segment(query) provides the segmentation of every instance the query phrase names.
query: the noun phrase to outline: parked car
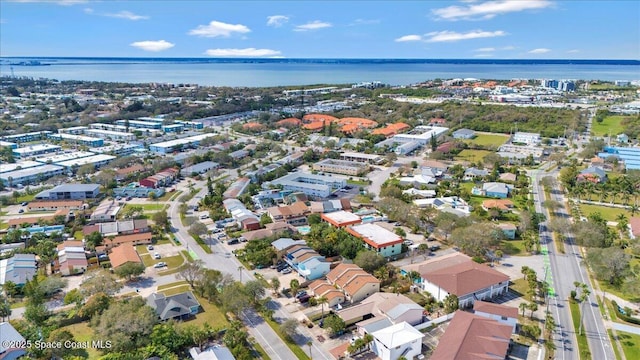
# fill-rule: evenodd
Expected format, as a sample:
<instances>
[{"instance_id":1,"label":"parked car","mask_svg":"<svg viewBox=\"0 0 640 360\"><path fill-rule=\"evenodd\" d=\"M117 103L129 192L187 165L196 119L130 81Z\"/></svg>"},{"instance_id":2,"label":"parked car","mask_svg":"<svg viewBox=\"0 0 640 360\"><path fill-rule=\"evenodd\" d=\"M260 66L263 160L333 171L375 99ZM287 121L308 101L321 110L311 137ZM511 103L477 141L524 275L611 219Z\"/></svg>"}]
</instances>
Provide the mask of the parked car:
<instances>
[{"instance_id":1,"label":"parked car","mask_svg":"<svg viewBox=\"0 0 640 360\"><path fill-rule=\"evenodd\" d=\"M19 209L18 213L24 213L24 209Z\"/></svg>"},{"instance_id":2,"label":"parked car","mask_svg":"<svg viewBox=\"0 0 640 360\"><path fill-rule=\"evenodd\" d=\"M23 202L22 201L21 206L27 206L28 204L28 202Z\"/></svg>"},{"instance_id":3,"label":"parked car","mask_svg":"<svg viewBox=\"0 0 640 360\"><path fill-rule=\"evenodd\" d=\"M129 195L126 199L126 201L128 201L132 200L132 197L130 196Z\"/></svg>"},{"instance_id":4,"label":"parked car","mask_svg":"<svg viewBox=\"0 0 640 360\"><path fill-rule=\"evenodd\" d=\"M152 250L155 248L151 245L148 245L147 248L148 250Z\"/></svg>"},{"instance_id":5,"label":"parked car","mask_svg":"<svg viewBox=\"0 0 640 360\"><path fill-rule=\"evenodd\" d=\"M153 256L155 260L156 259L160 259L161 257L159 253L157 252L155 252Z\"/></svg>"},{"instance_id":6,"label":"parked car","mask_svg":"<svg viewBox=\"0 0 640 360\"><path fill-rule=\"evenodd\" d=\"M154 267L155 268L160 268L165 267L168 265L164 262L159 262L155 264Z\"/></svg>"},{"instance_id":7,"label":"parked car","mask_svg":"<svg viewBox=\"0 0 640 360\"><path fill-rule=\"evenodd\" d=\"M298 291L297 295L296 293L296 298L298 299L308 294L307 293L305 290L300 290L302 291Z\"/></svg>"},{"instance_id":8,"label":"parked car","mask_svg":"<svg viewBox=\"0 0 640 360\"><path fill-rule=\"evenodd\" d=\"M311 297L310 295L305 295L303 296L298 299L300 303L302 303L303 304L308 302Z\"/></svg>"},{"instance_id":9,"label":"parked car","mask_svg":"<svg viewBox=\"0 0 640 360\"><path fill-rule=\"evenodd\" d=\"M282 270L282 274L288 274L292 272L293 270L293 269L289 267L287 268L286 268Z\"/></svg>"}]
</instances>

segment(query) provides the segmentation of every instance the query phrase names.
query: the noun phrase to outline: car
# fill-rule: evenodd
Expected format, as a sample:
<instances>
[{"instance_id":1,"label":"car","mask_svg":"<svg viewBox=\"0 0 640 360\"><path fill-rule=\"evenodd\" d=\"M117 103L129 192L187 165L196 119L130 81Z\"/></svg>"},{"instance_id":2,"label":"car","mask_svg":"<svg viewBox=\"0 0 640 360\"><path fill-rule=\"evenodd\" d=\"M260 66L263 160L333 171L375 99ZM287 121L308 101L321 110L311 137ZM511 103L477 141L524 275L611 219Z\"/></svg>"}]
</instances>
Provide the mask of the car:
<instances>
[{"instance_id":1,"label":"car","mask_svg":"<svg viewBox=\"0 0 640 360\"><path fill-rule=\"evenodd\" d=\"M118 196L117 195L116 200L121 200L121 198L122 197Z\"/></svg>"},{"instance_id":2,"label":"car","mask_svg":"<svg viewBox=\"0 0 640 360\"><path fill-rule=\"evenodd\" d=\"M243 237L239 237L238 240L241 242L247 242L247 239Z\"/></svg>"},{"instance_id":3,"label":"car","mask_svg":"<svg viewBox=\"0 0 640 360\"><path fill-rule=\"evenodd\" d=\"M310 295L305 295L303 296L298 299L300 303L304 303L303 304L308 302L311 297Z\"/></svg>"},{"instance_id":4,"label":"car","mask_svg":"<svg viewBox=\"0 0 640 360\"><path fill-rule=\"evenodd\" d=\"M98 259L103 260L108 258L109 257L105 254L100 254L99 256L98 254Z\"/></svg>"},{"instance_id":5,"label":"car","mask_svg":"<svg viewBox=\"0 0 640 360\"><path fill-rule=\"evenodd\" d=\"M24 213L24 209L19 209L18 213Z\"/></svg>"},{"instance_id":6,"label":"car","mask_svg":"<svg viewBox=\"0 0 640 360\"><path fill-rule=\"evenodd\" d=\"M287 268L288 268L288 265L286 264L282 264L284 265L278 265L276 269L277 269L278 272L281 272Z\"/></svg>"},{"instance_id":7,"label":"car","mask_svg":"<svg viewBox=\"0 0 640 360\"><path fill-rule=\"evenodd\" d=\"M406 240L405 239L404 244L409 246L414 244L415 243L411 240Z\"/></svg>"},{"instance_id":8,"label":"car","mask_svg":"<svg viewBox=\"0 0 640 360\"><path fill-rule=\"evenodd\" d=\"M28 202L23 202L22 201L21 206L27 206L28 204Z\"/></svg>"},{"instance_id":9,"label":"car","mask_svg":"<svg viewBox=\"0 0 640 360\"><path fill-rule=\"evenodd\" d=\"M282 270L282 274L287 274L292 273L293 269L290 267L288 267Z\"/></svg>"},{"instance_id":10,"label":"car","mask_svg":"<svg viewBox=\"0 0 640 360\"><path fill-rule=\"evenodd\" d=\"M431 252L432 251L436 251L440 249L440 246L438 245L434 245L430 247Z\"/></svg>"},{"instance_id":11,"label":"car","mask_svg":"<svg viewBox=\"0 0 640 360\"><path fill-rule=\"evenodd\" d=\"M126 199L126 201L128 201L132 200L132 197L130 196L129 195Z\"/></svg>"},{"instance_id":12,"label":"car","mask_svg":"<svg viewBox=\"0 0 640 360\"><path fill-rule=\"evenodd\" d=\"M148 245L147 248L148 250L152 250L155 248L151 245Z\"/></svg>"},{"instance_id":13,"label":"car","mask_svg":"<svg viewBox=\"0 0 640 360\"><path fill-rule=\"evenodd\" d=\"M229 245L231 245L238 244L240 242L237 238L234 238L227 241L228 246Z\"/></svg>"},{"instance_id":14,"label":"car","mask_svg":"<svg viewBox=\"0 0 640 360\"><path fill-rule=\"evenodd\" d=\"M157 252L155 252L153 256L155 260L156 259L160 259L161 257L161 255Z\"/></svg>"},{"instance_id":15,"label":"car","mask_svg":"<svg viewBox=\"0 0 640 360\"><path fill-rule=\"evenodd\" d=\"M154 263L154 268L160 268L165 267L168 265L164 262L159 262L155 264Z\"/></svg>"},{"instance_id":16,"label":"car","mask_svg":"<svg viewBox=\"0 0 640 360\"><path fill-rule=\"evenodd\" d=\"M297 295L296 293L296 298L298 299L302 297L303 296L307 295L307 292L304 290L300 290L302 291L298 291Z\"/></svg>"}]
</instances>

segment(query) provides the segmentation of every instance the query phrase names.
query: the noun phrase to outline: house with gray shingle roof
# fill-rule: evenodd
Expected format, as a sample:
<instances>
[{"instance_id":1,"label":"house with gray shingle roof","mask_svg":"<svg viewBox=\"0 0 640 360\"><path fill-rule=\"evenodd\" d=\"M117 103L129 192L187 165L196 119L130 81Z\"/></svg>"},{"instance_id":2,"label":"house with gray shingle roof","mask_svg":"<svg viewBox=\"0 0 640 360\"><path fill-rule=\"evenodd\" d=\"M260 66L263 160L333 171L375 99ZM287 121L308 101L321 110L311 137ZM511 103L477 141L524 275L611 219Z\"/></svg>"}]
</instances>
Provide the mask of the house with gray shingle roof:
<instances>
[{"instance_id":1,"label":"house with gray shingle roof","mask_svg":"<svg viewBox=\"0 0 640 360\"><path fill-rule=\"evenodd\" d=\"M200 304L191 291L183 292L183 293L167 296L161 293L153 293L147 300L147 304L154 309L161 321L166 321L171 319L182 320L193 316L199 312Z\"/></svg>"}]
</instances>

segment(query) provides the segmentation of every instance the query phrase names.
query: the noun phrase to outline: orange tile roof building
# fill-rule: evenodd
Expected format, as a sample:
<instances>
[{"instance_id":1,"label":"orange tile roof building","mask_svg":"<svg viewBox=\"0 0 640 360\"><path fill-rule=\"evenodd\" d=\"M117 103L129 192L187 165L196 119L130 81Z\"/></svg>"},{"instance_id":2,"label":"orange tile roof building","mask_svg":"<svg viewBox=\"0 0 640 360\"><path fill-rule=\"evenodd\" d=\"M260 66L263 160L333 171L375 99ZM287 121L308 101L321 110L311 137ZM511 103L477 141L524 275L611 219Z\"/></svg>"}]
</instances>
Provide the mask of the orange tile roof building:
<instances>
[{"instance_id":1,"label":"orange tile roof building","mask_svg":"<svg viewBox=\"0 0 640 360\"><path fill-rule=\"evenodd\" d=\"M361 268L354 264L343 264L337 266L326 275L327 281L317 281L311 284L315 287L309 289L314 291L314 296L322 296L328 288L319 286L324 283L340 291L344 296L343 301L350 301L352 304L358 302L380 291L380 281L372 275L366 272Z\"/></svg>"},{"instance_id":2,"label":"orange tile roof building","mask_svg":"<svg viewBox=\"0 0 640 360\"><path fill-rule=\"evenodd\" d=\"M371 133L374 135L383 135L386 137L390 137L402 132L406 131L410 129L409 125L405 123L399 122L400 123L388 124L385 126L387 127L376 129Z\"/></svg>"},{"instance_id":3,"label":"orange tile roof building","mask_svg":"<svg viewBox=\"0 0 640 360\"><path fill-rule=\"evenodd\" d=\"M142 263L141 259L138 254L133 245L129 244L124 244L114 248L108 256L113 269L115 269L129 262L138 263Z\"/></svg>"},{"instance_id":4,"label":"orange tile roof building","mask_svg":"<svg viewBox=\"0 0 640 360\"><path fill-rule=\"evenodd\" d=\"M430 359L433 360L465 360L488 359L502 359L506 358L512 332L511 327L507 325L501 324L494 320L459 310L455 314L448 327L440 338L437 346Z\"/></svg>"},{"instance_id":5,"label":"orange tile roof building","mask_svg":"<svg viewBox=\"0 0 640 360\"><path fill-rule=\"evenodd\" d=\"M490 209L496 208L497 209L504 212L506 211L510 211L514 206L513 202L511 200L505 199L490 199L488 200L484 200L482 203L482 207L486 212Z\"/></svg>"},{"instance_id":6,"label":"orange tile roof building","mask_svg":"<svg viewBox=\"0 0 640 360\"><path fill-rule=\"evenodd\" d=\"M301 126L302 122L300 119L296 118L287 118L277 121L275 124L279 127L288 127L288 128Z\"/></svg>"}]
</instances>

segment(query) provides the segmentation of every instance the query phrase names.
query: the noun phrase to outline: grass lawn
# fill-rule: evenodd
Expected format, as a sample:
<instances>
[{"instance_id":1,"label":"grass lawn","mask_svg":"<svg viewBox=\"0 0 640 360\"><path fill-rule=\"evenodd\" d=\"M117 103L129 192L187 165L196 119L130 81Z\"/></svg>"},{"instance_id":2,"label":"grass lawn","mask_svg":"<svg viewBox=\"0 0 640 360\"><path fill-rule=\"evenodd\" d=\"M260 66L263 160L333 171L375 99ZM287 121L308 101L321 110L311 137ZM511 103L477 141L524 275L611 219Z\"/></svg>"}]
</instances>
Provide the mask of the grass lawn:
<instances>
[{"instance_id":1,"label":"grass lawn","mask_svg":"<svg viewBox=\"0 0 640 360\"><path fill-rule=\"evenodd\" d=\"M489 154L494 152L483 150L477 150L463 149L455 158L455 160L463 161L476 162L481 162L484 157Z\"/></svg>"},{"instance_id":2,"label":"grass lawn","mask_svg":"<svg viewBox=\"0 0 640 360\"><path fill-rule=\"evenodd\" d=\"M24 202L28 202L33 201L37 193L35 193L30 195L29 194L25 194L20 196L17 198L16 199L16 203L20 204L20 203Z\"/></svg>"},{"instance_id":3,"label":"grass lawn","mask_svg":"<svg viewBox=\"0 0 640 360\"><path fill-rule=\"evenodd\" d=\"M640 359L640 335L632 334L618 331L617 333L619 338L619 340L622 345L625 356L627 360L636 359Z\"/></svg>"},{"instance_id":4,"label":"grass lawn","mask_svg":"<svg viewBox=\"0 0 640 360\"><path fill-rule=\"evenodd\" d=\"M624 214L628 220L632 216L630 212L626 209L610 207L603 206L599 205L585 204L579 204L583 216L588 217L592 213L599 212L602 216L602 218L608 221L617 221L616 218L619 214Z\"/></svg>"},{"instance_id":5,"label":"grass lawn","mask_svg":"<svg viewBox=\"0 0 640 360\"><path fill-rule=\"evenodd\" d=\"M210 324L212 328L225 328L228 326L228 322L222 310L214 304L210 304L207 300L194 294L201 305L201 312L197 314L194 319L185 321L178 323L178 326L183 326L194 325L198 327L202 327L206 323Z\"/></svg>"},{"instance_id":6,"label":"grass lawn","mask_svg":"<svg viewBox=\"0 0 640 360\"><path fill-rule=\"evenodd\" d=\"M613 136L617 135L623 132L623 127L621 123L625 116L618 115L606 116L601 124L593 120L591 131L593 135L598 136L608 136L609 133Z\"/></svg>"},{"instance_id":7,"label":"grass lawn","mask_svg":"<svg viewBox=\"0 0 640 360\"><path fill-rule=\"evenodd\" d=\"M369 184L369 182L368 181L354 180L347 180L347 184L349 185L360 186L368 186Z\"/></svg>"},{"instance_id":8,"label":"grass lawn","mask_svg":"<svg viewBox=\"0 0 640 360\"><path fill-rule=\"evenodd\" d=\"M577 302L569 301L570 308L575 332L577 338L578 348L579 355L581 360L591 359L585 331L583 330L582 336L579 334L580 324L580 317L581 317L579 305Z\"/></svg>"},{"instance_id":9,"label":"grass lawn","mask_svg":"<svg viewBox=\"0 0 640 360\"><path fill-rule=\"evenodd\" d=\"M168 205L160 203L148 203L146 204L125 204L124 208L121 210L124 212L129 208L133 206L137 206L141 207L146 213L148 211L153 212L161 210Z\"/></svg>"},{"instance_id":10,"label":"grass lawn","mask_svg":"<svg viewBox=\"0 0 640 360\"><path fill-rule=\"evenodd\" d=\"M148 254L148 252L147 245L136 245L135 248L139 255Z\"/></svg>"},{"instance_id":11,"label":"grass lawn","mask_svg":"<svg viewBox=\"0 0 640 360\"><path fill-rule=\"evenodd\" d=\"M60 328L69 331L73 336L75 341L82 342L88 341L95 340L93 335L93 330L89 327L87 322L83 322L71 325ZM98 350L90 347L86 350L88 355L87 359L99 359L102 355Z\"/></svg>"},{"instance_id":12,"label":"grass lawn","mask_svg":"<svg viewBox=\"0 0 640 360\"><path fill-rule=\"evenodd\" d=\"M10 300L10 308L12 309L24 307L26 306L26 301L22 300L18 301Z\"/></svg>"},{"instance_id":13,"label":"grass lawn","mask_svg":"<svg viewBox=\"0 0 640 360\"><path fill-rule=\"evenodd\" d=\"M182 250L181 253L185 258L188 262L193 262L194 260L190 253L186 250Z\"/></svg>"},{"instance_id":14,"label":"grass lawn","mask_svg":"<svg viewBox=\"0 0 640 360\"><path fill-rule=\"evenodd\" d=\"M621 356L618 349L618 346L615 345L615 339L614 337L611 329L607 329L608 334L611 342L612 342L614 354L616 359L621 359Z\"/></svg>"},{"instance_id":15,"label":"grass lawn","mask_svg":"<svg viewBox=\"0 0 640 360\"><path fill-rule=\"evenodd\" d=\"M8 229L9 225L10 224L0 221L0 230Z\"/></svg>"},{"instance_id":16,"label":"grass lawn","mask_svg":"<svg viewBox=\"0 0 640 360\"><path fill-rule=\"evenodd\" d=\"M159 262L165 262L167 265L166 269L176 269L184 263L184 259L182 255L178 255L166 257L164 257L157 259L152 258L151 254L141 254L141 257L145 266L152 266Z\"/></svg>"},{"instance_id":17,"label":"grass lawn","mask_svg":"<svg viewBox=\"0 0 640 360\"><path fill-rule=\"evenodd\" d=\"M175 287L166 288L165 290L161 291L165 296L169 296L181 293L188 291L190 291L190 287L187 283L182 285L174 286Z\"/></svg>"},{"instance_id":18,"label":"grass lawn","mask_svg":"<svg viewBox=\"0 0 640 360\"><path fill-rule=\"evenodd\" d=\"M501 240L501 248L504 254L516 256L528 256L530 255L526 250L524 246L524 240Z\"/></svg>"},{"instance_id":19,"label":"grass lawn","mask_svg":"<svg viewBox=\"0 0 640 360\"><path fill-rule=\"evenodd\" d=\"M176 194L180 194L181 192L182 191L175 192L165 192L162 196L157 198L158 201L166 201L170 200L173 196L176 196Z\"/></svg>"},{"instance_id":20,"label":"grass lawn","mask_svg":"<svg viewBox=\"0 0 640 360\"><path fill-rule=\"evenodd\" d=\"M74 232L73 237L74 235L74 239L80 241L84 238L84 234L83 234L82 230L77 230L79 231Z\"/></svg>"},{"instance_id":21,"label":"grass lawn","mask_svg":"<svg viewBox=\"0 0 640 360\"><path fill-rule=\"evenodd\" d=\"M466 144L467 143L475 144L485 146L495 146L496 148L504 144L508 139L508 135L496 134L479 134L473 139L465 140Z\"/></svg>"},{"instance_id":22,"label":"grass lawn","mask_svg":"<svg viewBox=\"0 0 640 360\"><path fill-rule=\"evenodd\" d=\"M157 289L157 291L161 291L162 290L180 286L187 285L187 282L183 280L182 281L178 281L176 282L158 286Z\"/></svg>"},{"instance_id":23,"label":"grass lawn","mask_svg":"<svg viewBox=\"0 0 640 360\"><path fill-rule=\"evenodd\" d=\"M519 279L511 281L510 289L517 293L521 294L522 297L528 301L532 300L527 296L528 284L524 277Z\"/></svg>"}]
</instances>

